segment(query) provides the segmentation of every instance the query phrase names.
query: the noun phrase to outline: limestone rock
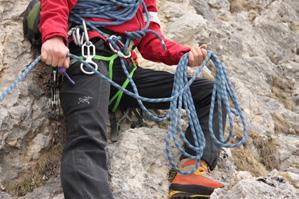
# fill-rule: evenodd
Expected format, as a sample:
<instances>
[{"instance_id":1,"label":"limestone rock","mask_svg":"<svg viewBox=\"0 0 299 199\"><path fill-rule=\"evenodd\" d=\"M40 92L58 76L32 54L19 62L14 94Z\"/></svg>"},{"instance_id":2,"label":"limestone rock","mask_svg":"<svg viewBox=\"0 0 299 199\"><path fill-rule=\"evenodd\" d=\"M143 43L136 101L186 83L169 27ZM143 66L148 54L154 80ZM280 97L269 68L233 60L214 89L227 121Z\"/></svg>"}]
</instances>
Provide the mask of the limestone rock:
<instances>
[{"instance_id":1,"label":"limestone rock","mask_svg":"<svg viewBox=\"0 0 299 199\"><path fill-rule=\"evenodd\" d=\"M163 144L165 133L165 131L157 128L140 128L138 129L134 129L123 132L119 141L115 144L111 144L108 148L110 160L110 169L113 193L115 198L120 199L125 199L129 198L136 199L142 198L147 199L152 199L154 198L159 199L166 198L168 190L168 183L167 179L168 169L168 163L163 148Z\"/></svg>"},{"instance_id":2,"label":"limestone rock","mask_svg":"<svg viewBox=\"0 0 299 199\"><path fill-rule=\"evenodd\" d=\"M20 199L32 199L36 198L51 199L64 199L63 195L61 193L62 189L61 191L60 178L58 177L49 180L46 186L43 186L36 189L32 192L23 197L20 197Z\"/></svg>"},{"instance_id":3,"label":"limestone rock","mask_svg":"<svg viewBox=\"0 0 299 199\"><path fill-rule=\"evenodd\" d=\"M38 159L40 152L48 146L51 139L51 137L45 135L39 134L33 139L32 143L33 142L30 146L29 150L28 148L27 156L32 159Z\"/></svg>"},{"instance_id":4,"label":"limestone rock","mask_svg":"<svg viewBox=\"0 0 299 199\"><path fill-rule=\"evenodd\" d=\"M275 185L255 180L245 179L237 183L231 190L224 194L218 193L221 191L216 191L211 198L211 199L222 198L226 198L237 199L241 198L244 199L248 199L257 197L261 199L283 198L287 198L294 199L298 197L295 192L294 188L288 184L283 182L279 182L279 183Z\"/></svg>"},{"instance_id":5,"label":"limestone rock","mask_svg":"<svg viewBox=\"0 0 299 199\"><path fill-rule=\"evenodd\" d=\"M238 95L239 102L250 127L250 138L245 146L239 149L241 163L246 163L246 167L242 167L235 161L236 155L234 150L226 149L224 155L220 158L218 166L213 172L216 178L224 182L226 187L215 192L211 198L298 198L298 181L299 97L299 0L159 0L159 16L166 36L180 43L194 47L199 43L208 43L225 64L228 73ZM24 82L20 83L17 89L0 104L0 198L6 199L15 198L19 194L25 198L48 198L63 199L62 191L57 177L59 154L63 140L63 129L60 123L54 123L48 119L47 112L49 111L46 84L49 76L50 68L40 64L29 75ZM142 128L123 132L118 143L109 145L110 168L113 191L116 199L137 198L165 198L167 191L167 162L163 149L164 130L156 128ZM0 93L14 80L16 76L33 58L29 43L23 38L21 14L30 0L0 0ZM54 154L56 160L49 164L49 170L43 168L41 177L36 175L37 166L48 165L45 160L49 154ZM151 66L152 69L174 71L175 67L166 67L160 64L142 61L142 66ZM42 179L46 172L46 180L27 189L28 179ZM269 138L275 140L275 146L269 142ZM213 74L213 67L208 65L209 71ZM264 158L261 154L274 153ZM57 132L56 124L61 128ZM241 133L237 130L237 137ZM265 171L269 175L262 175ZM150 126L157 125L153 122Z\"/></svg>"},{"instance_id":6,"label":"limestone rock","mask_svg":"<svg viewBox=\"0 0 299 199\"><path fill-rule=\"evenodd\" d=\"M186 43L194 38L194 36L198 34L206 23L206 20L205 20L199 15L192 13L188 13L177 19L168 27L169 29L168 34L171 39L175 39L177 41L181 43ZM185 33L188 32L188 34Z\"/></svg>"}]
</instances>

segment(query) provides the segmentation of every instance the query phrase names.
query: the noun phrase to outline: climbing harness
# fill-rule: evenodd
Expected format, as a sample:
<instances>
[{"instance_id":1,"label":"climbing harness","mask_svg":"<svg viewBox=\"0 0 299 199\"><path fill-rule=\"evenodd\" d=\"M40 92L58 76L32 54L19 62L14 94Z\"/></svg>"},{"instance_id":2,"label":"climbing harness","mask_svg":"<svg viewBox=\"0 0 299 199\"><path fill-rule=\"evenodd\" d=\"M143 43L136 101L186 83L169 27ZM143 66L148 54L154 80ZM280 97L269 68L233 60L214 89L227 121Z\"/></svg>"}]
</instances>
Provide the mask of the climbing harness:
<instances>
[{"instance_id":1,"label":"climbing harness","mask_svg":"<svg viewBox=\"0 0 299 199\"><path fill-rule=\"evenodd\" d=\"M86 21L86 25L106 37L112 51L116 53L115 57L105 58L96 56L93 49L93 44L88 43L88 37L86 32L85 37L86 50L82 51L83 59L73 54L69 54L70 58L81 63L81 70L87 72L86 74L94 74L105 80L125 94L136 99L143 113L147 115L150 119L157 121L169 120L170 122L165 139L164 147L171 167L175 169L182 174L189 174L193 173L198 169L205 146L205 138L199 122L190 90L190 86L202 71L204 66L211 60L216 70L215 81L212 94L209 116L209 130L213 143L218 146L227 148L238 147L245 142L248 136L248 128L241 110L238 103L237 98L226 72L223 64L212 51L208 50L208 55L201 65L196 69L193 77L188 77L187 70L189 52L182 56L176 69L171 97L165 98L148 98L140 96L135 83L133 80L132 75L127 69L128 62L126 58L130 55L130 47L132 39L141 38L148 33L154 34L161 40L161 44L166 48L163 40L160 35L149 29L149 13L143 0L100 0L78 0L78 3L72 11L70 17L70 21L75 24L81 24L83 18L94 17L113 20L106 22L98 22ZM126 41L122 44L121 37L108 35L100 30L101 27L117 25L124 23L134 17L141 4L144 8L146 19L146 26L137 32L125 32ZM114 82L111 78L107 77L99 71L93 63L93 58L107 59L112 66L116 57L119 57L122 68L128 79L126 84L120 85ZM197 163L193 169L189 171L183 171L178 168L171 149L173 143L181 154L188 158L196 160ZM10 94L20 81L24 80L27 75L40 60L39 56L23 71L19 74L17 78L0 96L0 102L9 94ZM144 102L155 103L170 102L170 109L164 116L156 115L145 107ZM233 130L234 123L236 115L240 118L240 122L243 128L243 137L235 143L229 143L235 136ZM182 127L182 112L184 108L194 141L194 145L189 142ZM213 118L216 103L218 108L219 138L215 136L213 125ZM228 135L226 138L222 118L222 108L226 110L228 121ZM181 139L191 149L195 151L196 155L189 154L185 151ZM129 83L134 91L130 91L125 88ZM80 34L77 38L78 43L82 43L80 38ZM120 11L119 7L123 7Z\"/></svg>"},{"instance_id":2,"label":"climbing harness","mask_svg":"<svg viewBox=\"0 0 299 199\"><path fill-rule=\"evenodd\" d=\"M137 66L134 60L131 56L131 51L133 47L133 42L130 42L127 55L121 52L119 46L124 47L124 44L119 40L115 41L119 44L114 47L109 43L111 50L116 53L109 57L98 55L96 55L96 49L93 43L89 39L87 28L85 20L82 21L83 29L82 37L81 35L79 26L70 30L70 35L72 35L75 42L78 46L81 46L81 53L84 60L94 66L94 70L98 70L98 65L92 60L104 61L109 62L109 77L112 81L113 75L113 69L114 61L118 58L122 58L126 59L130 58L131 64L132 62L133 68L130 73L130 77L132 77L137 68ZM109 107L114 103L112 110L114 112L116 112L119 106L123 93L120 89L109 101ZM81 71L85 74L90 75L94 74L94 72L85 70L83 62L80 66ZM126 89L129 84L129 80L127 78L121 86ZM113 40L118 38L114 35L112 35L108 38ZM85 38L85 43L84 40L84 36ZM63 74L67 75L66 73Z\"/></svg>"}]
</instances>

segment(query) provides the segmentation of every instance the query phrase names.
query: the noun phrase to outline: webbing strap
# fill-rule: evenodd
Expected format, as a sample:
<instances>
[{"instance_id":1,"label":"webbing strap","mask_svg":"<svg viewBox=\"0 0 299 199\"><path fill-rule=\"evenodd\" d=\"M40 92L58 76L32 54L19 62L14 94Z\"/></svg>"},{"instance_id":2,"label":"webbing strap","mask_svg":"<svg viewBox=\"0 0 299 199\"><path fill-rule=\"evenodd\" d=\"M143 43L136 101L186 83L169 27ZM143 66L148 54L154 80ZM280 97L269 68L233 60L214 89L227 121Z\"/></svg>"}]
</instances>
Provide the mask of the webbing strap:
<instances>
[{"instance_id":1,"label":"webbing strap","mask_svg":"<svg viewBox=\"0 0 299 199\"><path fill-rule=\"evenodd\" d=\"M94 58L95 60L99 60L109 62L109 77L112 81L113 74L113 71L112 70L115 59L119 56L116 54L111 55L113 56L108 57L99 55L95 55Z\"/></svg>"},{"instance_id":2,"label":"webbing strap","mask_svg":"<svg viewBox=\"0 0 299 199\"><path fill-rule=\"evenodd\" d=\"M118 90L118 91L111 99L109 103L109 107L115 100L115 103L112 109L113 112L116 112L117 108L118 108L124 92L122 90ZM133 67L133 68L129 75L130 77L131 78L132 78L137 68L137 66L133 58L131 58L132 63ZM122 85L122 88L126 89L130 82L129 78L128 77Z\"/></svg>"},{"instance_id":3,"label":"webbing strap","mask_svg":"<svg viewBox=\"0 0 299 199\"><path fill-rule=\"evenodd\" d=\"M113 66L116 58L118 58L118 56L119 55L115 54L109 57L98 55L97 55L93 58L96 60L106 61L109 62L109 79L111 79L112 81L113 75ZM114 102L114 105L112 109L113 112L116 112L118 108L121 101L123 95L123 91L122 90L118 90L116 94L111 98L109 102L109 106L111 106ZM131 60L133 67L132 71L130 73L130 77L132 78L137 68L137 66L134 59L131 56ZM127 78L122 85L122 88L126 89L130 82L128 78Z\"/></svg>"}]
</instances>

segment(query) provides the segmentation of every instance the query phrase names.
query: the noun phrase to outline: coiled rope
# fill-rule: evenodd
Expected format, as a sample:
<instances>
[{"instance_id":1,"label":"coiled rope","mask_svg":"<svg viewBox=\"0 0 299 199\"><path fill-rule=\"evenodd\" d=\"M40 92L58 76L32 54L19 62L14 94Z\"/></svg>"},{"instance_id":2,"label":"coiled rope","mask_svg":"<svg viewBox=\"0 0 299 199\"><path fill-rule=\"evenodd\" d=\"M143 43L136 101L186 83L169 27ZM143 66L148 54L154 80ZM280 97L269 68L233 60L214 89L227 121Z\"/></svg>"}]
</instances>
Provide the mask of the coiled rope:
<instances>
[{"instance_id":1,"label":"coiled rope","mask_svg":"<svg viewBox=\"0 0 299 199\"><path fill-rule=\"evenodd\" d=\"M187 70L189 52L182 56L176 70L174 81L173 89L171 97L165 98L148 98L140 96L136 86L126 67L127 63L121 57L120 61L124 72L127 76L133 89L133 92L125 89L110 79L100 72L95 70L91 65L75 55L69 54L70 57L82 63L97 75L107 81L113 86L137 100L142 110L153 120L158 121L170 120L170 122L165 139L164 148L171 166L179 172L183 174L190 174L195 172L200 165L200 161L205 147L205 138L199 122L190 90L190 86L200 74L204 66L211 60L216 68L216 72L215 81L212 94L209 118L209 132L215 145L228 148L237 147L244 143L248 136L248 128L241 110L238 104L237 97L229 80L223 64L212 51L208 51L208 55L201 65L195 71L194 75L188 79ZM160 39L163 46L165 47L162 37L158 34L148 29L149 25L149 13L143 0L78 0L77 4L71 13L70 17L70 21L74 23L81 24L83 18L87 18L94 17L112 20L108 22L96 22L86 21L87 26L105 36L112 46L118 43L117 39L109 39L108 35L99 29L106 26L120 25L134 17L140 5L142 4L147 18L145 27L138 31L125 33L127 40L123 51L125 52L131 40L142 37L146 34L150 32L154 34ZM193 169L189 171L184 171L179 169L173 156L170 145L173 142L178 150L186 157L196 160L197 163ZM10 94L20 81L24 80L28 74L40 61L40 57L38 57L21 72L16 79L0 96L0 101L3 101L6 96ZM157 103L166 102L170 102L170 110L163 116L156 115L150 111L144 106L143 102ZM233 126L234 128L234 116L239 116L243 130L243 137L235 143L229 143L234 137ZM183 108L187 114L187 118L194 140L194 145L188 141L182 128L182 112ZM213 116L216 102L218 106L219 138L216 137L213 127ZM225 139L225 130L223 126L222 115L222 105L226 109L229 122L229 133ZM189 154L184 149L181 138L189 148L194 150L196 155ZM232 101L233 108L229 105Z\"/></svg>"},{"instance_id":2,"label":"coiled rope","mask_svg":"<svg viewBox=\"0 0 299 199\"><path fill-rule=\"evenodd\" d=\"M127 54L126 50L128 49L130 41L136 39L140 39L148 33L152 33L158 37L164 49L166 49L166 46L160 34L159 34L152 30L148 29L150 24L150 18L148 10L144 0L78 0L77 4L72 10L70 14L69 20L71 23L81 25L84 18L86 23L92 30L96 30L97 32L105 37L112 46L117 45L117 41L112 39L104 32L100 30L100 28L110 26L115 26L120 25L132 19L136 14L141 4L143 7L146 18L146 23L144 27L140 30L133 32L125 32L126 41L124 46L123 53ZM110 21L103 22L89 21L85 19L89 18L99 18L108 20ZM119 42L120 39L121 41L121 37L117 37Z\"/></svg>"},{"instance_id":3,"label":"coiled rope","mask_svg":"<svg viewBox=\"0 0 299 199\"><path fill-rule=\"evenodd\" d=\"M195 79L199 76L204 66L211 60L216 68L216 74L211 103L209 119L209 132L212 138L214 144L220 147L225 147L229 148L238 147L244 143L248 136L248 130L246 122L238 103L235 93L223 65L212 51L208 51L207 57L201 65L200 67L196 68L194 75L188 80L187 70L188 58L188 52L181 58L176 70L173 89L171 97L165 98L147 98L139 95L137 88L126 67L126 63L121 59L122 66L133 88L133 92L123 88L122 86L114 82L99 71L95 71L93 67L76 55L70 54L70 57L84 64L97 75L107 81L113 86L121 90L126 94L136 99L138 102L142 110L153 120L158 121L170 120L170 122L165 140L164 148L171 166L183 174L187 174L194 173L200 165L200 161L205 147L205 139L204 134L200 126L190 90L190 86ZM197 160L196 166L191 171L183 171L178 168L170 149L170 144L172 141L182 154L189 158ZM20 81L24 80L28 74L40 61L40 56L39 56L19 74L15 81L0 95L0 101L3 101L6 96L10 94ZM167 114L163 117L154 114L145 107L143 102L157 103L166 102L170 102L170 109ZM239 116L243 129L243 136L238 142L233 144L229 143L234 136L233 130L234 120L233 114ZM183 108L186 111L188 120L194 140L194 146L188 141L182 128L182 112ZM224 105L228 116L230 130L227 138L225 139L223 126L222 125L222 101ZM216 98L218 103L218 118L220 127L219 130L220 138L217 138L213 129L213 117ZM196 152L195 156L186 152L180 142L181 137L188 147L192 149ZM233 112L230 106L230 100L233 104L235 109Z\"/></svg>"}]
</instances>

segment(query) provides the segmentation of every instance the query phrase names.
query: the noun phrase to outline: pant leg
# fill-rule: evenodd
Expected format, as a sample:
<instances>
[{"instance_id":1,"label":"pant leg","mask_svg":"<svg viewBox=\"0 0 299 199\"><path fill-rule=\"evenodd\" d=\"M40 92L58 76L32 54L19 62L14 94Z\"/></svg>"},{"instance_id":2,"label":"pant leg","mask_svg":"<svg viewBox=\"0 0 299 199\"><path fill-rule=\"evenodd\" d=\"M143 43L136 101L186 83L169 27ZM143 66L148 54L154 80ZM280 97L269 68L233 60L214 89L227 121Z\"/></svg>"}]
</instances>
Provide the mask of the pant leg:
<instances>
[{"instance_id":1,"label":"pant leg","mask_svg":"<svg viewBox=\"0 0 299 199\"><path fill-rule=\"evenodd\" d=\"M206 145L203 154L202 159L206 161L212 171L216 166L220 151L220 147L214 144L210 135L209 130L209 118L211 99L213 87L213 82L207 80L201 79L203 80L198 80L194 82L191 86L191 92L194 100L197 113L202 129L205 135ZM217 99L216 99L214 108L213 121L213 129L216 137L219 138L219 134L218 105ZM194 140L190 128L188 128L186 132L186 136L189 141L194 145ZM226 111L223 104L222 107L222 114L223 128L225 127L226 119ZM185 144L185 148L188 153L195 155L196 153ZM206 93L206 96L201 96L200 90Z\"/></svg>"},{"instance_id":2,"label":"pant leg","mask_svg":"<svg viewBox=\"0 0 299 199\"><path fill-rule=\"evenodd\" d=\"M61 164L61 180L64 193L66 199L109 199L113 198L108 181L108 173L107 169L105 148L106 144L106 122L108 118L108 104L110 88L108 83L95 75L85 75L80 70L79 64L76 63L67 71L76 84L72 85L65 79L62 86L60 94L61 103L66 122L67 136ZM100 71L107 74L107 70L105 65L99 63Z\"/></svg>"},{"instance_id":3,"label":"pant leg","mask_svg":"<svg viewBox=\"0 0 299 199\"><path fill-rule=\"evenodd\" d=\"M220 148L214 145L209 134L208 125L208 121L210 105L210 101L213 87L213 82L205 79L197 79L191 86L191 91L192 95L196 108L198 117L205 136L206 142L206 146L203 155L203 159L207 162L212 170L216 165L219 154ZM156 98L169 97L172 91L174 75L170 73L161 71L156 71L148 69L138 68L135 73L133 77L138 89L140 95L145 97ZM126 95L125 94L120 104L120 107L139 107L139 106L136 100ZM146 108L159 109L169 109L169 103L145 103ZM123 74L122 70L119 66L114 68L114 74L119 74L114 77L114 81L120 82L124 81L126 78ZM218 118L217 107L216 105L214 115L215 123L214 128L217 138L219 133L218 126ZM193 137L189 128L186 132L186 136L191 143L195 143ZM194 154L194 151L185 146L187 152ZM116 92L116 88L111 88L112 95ZM132 89L129 85L129 90L133 90ZM224 117L225 120L225 113L223 113Z\"/></svg>"}]
</instances>

